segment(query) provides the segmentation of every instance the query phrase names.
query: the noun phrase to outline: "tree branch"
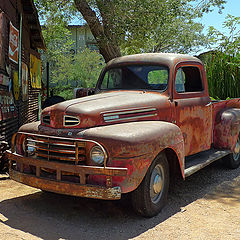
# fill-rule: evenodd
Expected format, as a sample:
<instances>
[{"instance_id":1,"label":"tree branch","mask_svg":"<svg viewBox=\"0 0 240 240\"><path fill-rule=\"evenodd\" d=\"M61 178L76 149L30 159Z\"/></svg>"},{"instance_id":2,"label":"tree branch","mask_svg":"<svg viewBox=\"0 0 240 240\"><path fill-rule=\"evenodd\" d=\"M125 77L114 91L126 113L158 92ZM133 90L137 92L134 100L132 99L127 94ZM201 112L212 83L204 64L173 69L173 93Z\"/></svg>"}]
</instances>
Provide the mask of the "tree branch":
<instances>
[{"instance_id":1,"label":"tree branch","mask_svg":"<svg viewBox=\"0 0 240 240\"><path fill-rule=\"evenodd\" d=\"M98 18L96 14L91 8L86 1L87 0L74 0L75 5L78 10L82 15L88 24L93 35L97 42L99 49L100 52L103 56L106 62L116 57L122 56L121 55L120 48L116 45L114 43L110 37L105 34L103 26ZM103 22L105 21L104 19Z\"/></svg>"}]
</instances>

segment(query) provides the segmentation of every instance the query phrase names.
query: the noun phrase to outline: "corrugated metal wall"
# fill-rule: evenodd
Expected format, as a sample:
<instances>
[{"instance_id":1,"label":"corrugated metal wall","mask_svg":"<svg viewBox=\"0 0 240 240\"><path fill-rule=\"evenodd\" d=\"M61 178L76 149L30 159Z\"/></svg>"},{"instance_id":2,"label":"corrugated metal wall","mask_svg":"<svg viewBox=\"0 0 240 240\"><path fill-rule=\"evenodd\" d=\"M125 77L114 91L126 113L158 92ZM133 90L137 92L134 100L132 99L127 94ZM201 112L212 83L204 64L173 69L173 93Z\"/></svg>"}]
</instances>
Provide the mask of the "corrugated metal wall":
<instances>
[{"instance_id":1,"label":"corrugated metal wall","mask_svg":"<svg viewBox=\"0 0 240 240\"><path fill-rule=\"evenodd\" d=\"M20 87L19 96L19 100L14 99L15 106L17 110L17 115L18 116L14 117L10 115L4 120L0 120L0 136L4 136L9 143L13 133L17 131L22 124L34 121L37 121L38 117L39 108L38 103L38 97L41 89L33 89L31 86L30 73L28 68L28 99L25 101L22 100L22 90ZM8 56L9 42L9 22L11 21L14 26L18 29L20 28L20 11L22 11L21 0L0 0L0 11L4 12L7 20L7 26L4 31L6 31L3 45L5 58L5 64L8 65L11 70L10 79L13 79L13 72L16 71L18 72L18 65L13 62L9 60ZM30 31L28 23L23 13L22 44L22 62L29 66L30 62L30 53L40 58L39 53L35 50L31 49L30 36ZM2 90L8 93L8 86L4 86L0 84L0 91Z\"/></svg>"}]
</instances>

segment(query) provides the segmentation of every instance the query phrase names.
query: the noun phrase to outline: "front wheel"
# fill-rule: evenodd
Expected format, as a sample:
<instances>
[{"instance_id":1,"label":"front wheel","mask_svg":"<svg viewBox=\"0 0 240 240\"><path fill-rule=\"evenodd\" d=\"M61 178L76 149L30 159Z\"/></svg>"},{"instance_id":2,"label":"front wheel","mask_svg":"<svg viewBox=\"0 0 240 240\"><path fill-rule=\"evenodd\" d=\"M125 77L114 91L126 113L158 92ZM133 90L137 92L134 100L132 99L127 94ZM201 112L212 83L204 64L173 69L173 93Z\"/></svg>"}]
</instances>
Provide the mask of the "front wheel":
<instances>
[{"instance_id":1,"label":"front wheel","mask_svg":"<svg viewBox=\"0 0 240 240\"><path fill-rule=\"evenodd\" d=\"M142 182L136 190L131 193L132 204L135 211L139 214L145 217L152 217L158 214L164 206L166 202L168 193L169 183L169 167L167 159L164 153L161 153L153 162L147 172Z\"/></svg>"},{"instance_id":2,"label":"front wheel","mask_svg":"<svg viewBox=\"0 0 240 240\"><path fill-rule=\"evenodd\" d=\"M225 162L226 166L232 169L235 169L239 167L240 165L240 136L239 134L237 141L237 142L234 148L234 151L230 154L223 158L224 162Z\"/></svg>"}]
</instances>

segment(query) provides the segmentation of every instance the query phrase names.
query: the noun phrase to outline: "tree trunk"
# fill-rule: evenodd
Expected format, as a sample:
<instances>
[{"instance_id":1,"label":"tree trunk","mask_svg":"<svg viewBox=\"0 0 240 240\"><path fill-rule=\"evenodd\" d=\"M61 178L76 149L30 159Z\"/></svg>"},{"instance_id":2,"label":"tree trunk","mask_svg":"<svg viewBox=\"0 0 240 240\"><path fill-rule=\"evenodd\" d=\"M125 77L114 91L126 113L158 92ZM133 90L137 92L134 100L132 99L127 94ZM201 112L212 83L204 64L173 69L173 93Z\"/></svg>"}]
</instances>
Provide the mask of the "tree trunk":
<instances>
[{"instance_id":1,"label":"tree trunk","mask_svg":"<svg viewBox=\"0 0 240 240\"><path fill-rule=\"evenodd\" d=\"M90 7L86 1L87 0L74 0L75 5L78 10L82 15L85 20L88 24L91 31L97 43L100 53L104 58L106 63L112 59L121 56L120 47L112 41L111 37L110 37L105 33L104 28L96 15L96 14Z\"/></svg>"}]
</instances>

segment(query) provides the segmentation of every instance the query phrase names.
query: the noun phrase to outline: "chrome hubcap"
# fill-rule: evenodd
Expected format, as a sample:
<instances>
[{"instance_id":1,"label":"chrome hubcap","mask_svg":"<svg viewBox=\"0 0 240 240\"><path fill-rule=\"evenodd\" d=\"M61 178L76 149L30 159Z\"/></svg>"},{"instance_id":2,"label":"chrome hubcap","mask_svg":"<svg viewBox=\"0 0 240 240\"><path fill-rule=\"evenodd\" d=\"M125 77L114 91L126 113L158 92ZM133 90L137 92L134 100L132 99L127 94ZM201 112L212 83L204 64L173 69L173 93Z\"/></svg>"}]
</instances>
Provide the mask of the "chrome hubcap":
<instances>
[{"instance_id":1,"label":"chrome hubcap","mask_svg":"<svg viewBox=\"0 0 240 240\"><path fill-rule=\"evenodd\" d=\"M162 176L156 175L154 180L153 189L155 194L157 194L161 192L162 186L162 181L161 177Z\"/></svg>"},{"instance_id":2,"label":"chrome hubcap","mask_svg":"<svg viewBox=\"0 0 240 240\"><path fill-rule=\"evenodd\" d=\"M239 158L240 154L240 137L238 137L238 139L234 149L233 156L233 158L236 162Z\"/></svg>"},{"instance_id":3,"label":"chrome hubcap","mask_svg":"<svg viewBox=\"0 0 240 240\"><path fill-rule=\"evenodd\" d=\"M164 172L162 167L159 163L158 165L156 165L152 173L150 181L150 194L151 200L153 203L157 203L161 198L162 192L163 192L164 180Z\"/></svg>"}]
</instances>

